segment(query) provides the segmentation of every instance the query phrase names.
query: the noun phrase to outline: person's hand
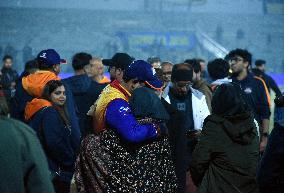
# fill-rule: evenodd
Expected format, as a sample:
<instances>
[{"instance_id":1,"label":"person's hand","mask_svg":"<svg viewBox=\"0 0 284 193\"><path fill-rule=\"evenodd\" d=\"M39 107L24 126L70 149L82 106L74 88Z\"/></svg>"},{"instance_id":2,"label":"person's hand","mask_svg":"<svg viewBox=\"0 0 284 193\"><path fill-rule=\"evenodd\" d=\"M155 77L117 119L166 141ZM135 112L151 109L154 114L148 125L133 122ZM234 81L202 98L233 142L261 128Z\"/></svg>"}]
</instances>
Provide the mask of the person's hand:
<instances>
[{"instance_id":1,"label":"person's hand","mask_svg":"<svg viewBox=\"0 0 284 193\"><path fill-rule=\"evenodd\" d=\"M168 135L168 130L167 126L163 123L159 123L161 124L156 124L155 127L157 128L158 136L163 136Z\"/></svg>"},{"instance_id":2,"label":"person's hand","mask_svg":"<svg viewBox=\"0 0 284 193\"><path fill-rule=\"evenodd\" d=\"M267 144L268 137L266 136L262 136L259 148L260 148L260 151L261 153L264 152L265 149Z\"/></svg>"}]
</instances>

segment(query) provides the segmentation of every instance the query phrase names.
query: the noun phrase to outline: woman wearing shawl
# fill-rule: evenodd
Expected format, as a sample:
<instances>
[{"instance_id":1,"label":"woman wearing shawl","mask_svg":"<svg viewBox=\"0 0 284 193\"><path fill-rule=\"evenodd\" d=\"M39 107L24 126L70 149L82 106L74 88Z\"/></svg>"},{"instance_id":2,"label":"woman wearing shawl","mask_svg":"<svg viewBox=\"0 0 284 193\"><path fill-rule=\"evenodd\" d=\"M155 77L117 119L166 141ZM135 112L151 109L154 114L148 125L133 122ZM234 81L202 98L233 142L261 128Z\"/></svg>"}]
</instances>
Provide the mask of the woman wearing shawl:
<instances>
[{"instance_id":1,"label":"woman wearing shawl","mask_svg":"<svg viewBox=\"0 0 284 193\"><path fill-rule=\"evenodd\" d=\"M158 134L136 141L130 140L117 129L113 128L110 124L106 125L107 129L98 134L89 136L83 141L80 154L77 160L76 167L75 178L77 187L79 193L88 192L169 192L175 193L177 186L173 163L172 163L169 143L166 134L166 129L163 123L169 118L159 98L151 87L159 91L163 84L152 74L150 64L143 61L135 61L130 67L132 74L126 70L125 74L131 78L137 78L141 84L146 84L147 87L135 89L132 93L127 107L119 108L124 114L124 116L129 116L130 113L136 117L135 125L146 126L151 129L150 125L154 125ZM126 84L113 82L104 89L103 93L114 88L120 89L119 85L122 87ZM149 84L144 76L150 71L149 77L156 79ZM136 130L128 130L128 132L135 132L141 128L136 127ZM141 77L132 71L143 74ZM128 118L130 122L134 120ZM108 116L108 110L105 114ZM112 95L109 92L108 96Z\"/></svg>"}]
</instances>

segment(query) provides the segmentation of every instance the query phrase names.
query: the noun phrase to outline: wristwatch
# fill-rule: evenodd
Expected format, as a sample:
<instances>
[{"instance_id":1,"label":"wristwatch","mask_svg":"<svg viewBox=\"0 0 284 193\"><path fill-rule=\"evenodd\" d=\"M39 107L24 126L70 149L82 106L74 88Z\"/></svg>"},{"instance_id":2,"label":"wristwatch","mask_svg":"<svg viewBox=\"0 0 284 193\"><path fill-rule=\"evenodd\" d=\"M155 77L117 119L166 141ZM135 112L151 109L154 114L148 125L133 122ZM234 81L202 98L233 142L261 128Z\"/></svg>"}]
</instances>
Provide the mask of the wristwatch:
<instances>
[{"instance_id":1,"label":"wristwatch","mask_svg":"<svg viewBox=\"0 0 284 193\"><path fill-rule=\"evenodd\" d=\"M264 137L268 137L270 135L267 133L263 133L262 136Z\"/></svg>"}]
</instances>

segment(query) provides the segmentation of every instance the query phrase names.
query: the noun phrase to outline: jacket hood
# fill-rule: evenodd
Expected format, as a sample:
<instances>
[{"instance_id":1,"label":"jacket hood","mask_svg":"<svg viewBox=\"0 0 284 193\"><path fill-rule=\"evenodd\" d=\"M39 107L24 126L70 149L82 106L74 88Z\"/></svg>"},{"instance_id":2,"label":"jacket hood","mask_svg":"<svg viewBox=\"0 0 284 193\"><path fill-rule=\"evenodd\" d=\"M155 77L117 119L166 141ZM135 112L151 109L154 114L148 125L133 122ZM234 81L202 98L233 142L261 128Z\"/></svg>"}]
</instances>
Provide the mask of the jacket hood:
<instances>
[{"instance_id":1,"label":"jacket hood","mask_svg":"<svg viewBox=\"0 0 284 193\"><path fill-rule=\"evenodd\" d=\"M25 90L32 96L36 97L40 97L42 93L44 87L48 81L53 80L60 80L60 79L55 73L48 71L39 71L22 78L22 83L24 90Z\"/></svg>"},{"instance_id":2,"label":"jacket hood","mask_svg":"<svg viewBox=\"0 0 284 193\"><path fill-rule=\"evenodd\" d=\"M41 109L45 107L48 107L53 105L48 101L44 99L39 99L35 98L30 102L28 102L25 108L25 120L27 120L31 119L33 115Z\"/></svg>"},{"instance_id":3,"label":"jacket hood","mask_svg":"<svg viewBox=\"0 0 284 193\"><path fill-rule=\"evenodd\" d=\"M253 115L251 112L246 112L244 113L231 116L222 117L218 115L211 115L205 120L207 121L209 120L218 124L221 124L223 129L232 140L237 143L242 144L250 144L254 139L257 134L256 125L255 127Z\"/></svg>"},{"instance_id":4,"label":"jacket hood","mask_svg":"<svg viewBox=\"0 0 284 193\"><path fill-rule=\"evenodd\" d=\"M92 80L86 75L76 75L63 80L68 86L69 89L75 94L86 93L92 82Z\"/></svg>"}]
</instances>

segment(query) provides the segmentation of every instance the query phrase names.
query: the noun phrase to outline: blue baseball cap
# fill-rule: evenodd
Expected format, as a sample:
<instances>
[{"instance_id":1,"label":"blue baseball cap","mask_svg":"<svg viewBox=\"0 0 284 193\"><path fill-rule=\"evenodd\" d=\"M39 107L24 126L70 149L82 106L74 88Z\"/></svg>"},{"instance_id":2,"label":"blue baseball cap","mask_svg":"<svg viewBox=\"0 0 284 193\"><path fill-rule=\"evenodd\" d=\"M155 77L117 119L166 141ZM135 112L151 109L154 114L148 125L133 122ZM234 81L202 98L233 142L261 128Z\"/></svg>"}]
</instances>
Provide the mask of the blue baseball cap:
<instances>
[{"instance_id":1,"label":"blue baseball cap","mask_svg":"<svg viewBox=\"0 0 284 193\"><path fill-rule=\"evenodd\" d=\"M53 49L45 49L47 50L42 50L37 56L37 60L42 61L46 64L51 66L57 64L65 64L67 63L65 59L60 58L60 55Z\"/></svg>"},{"instance_id":2,"label":"blue baseball cap","mask_svg":"<svg viewBox=\"0 0 284 193\"><path fill-rule=\"evenodd\" d=\"M161 90L163 86L163 84L161 80L159 80L157 76L153 75L152 66L147 62L143 60L135 60L127 67L125 71L125 75L129 77L134 79L136 78L141 81L144 81L147 85L156 90Z\"/></svg>"}]
</instances>

